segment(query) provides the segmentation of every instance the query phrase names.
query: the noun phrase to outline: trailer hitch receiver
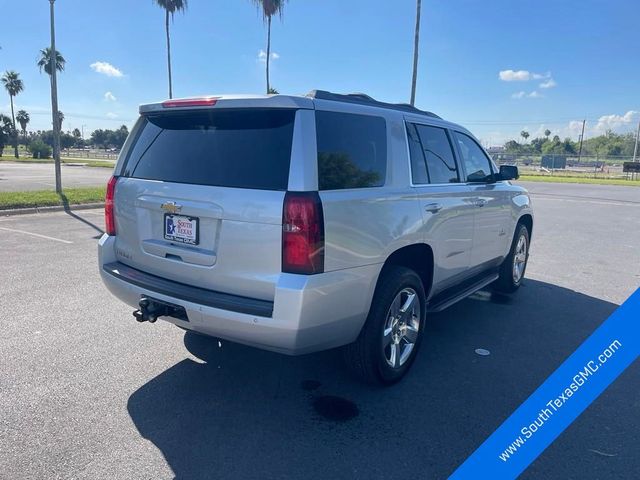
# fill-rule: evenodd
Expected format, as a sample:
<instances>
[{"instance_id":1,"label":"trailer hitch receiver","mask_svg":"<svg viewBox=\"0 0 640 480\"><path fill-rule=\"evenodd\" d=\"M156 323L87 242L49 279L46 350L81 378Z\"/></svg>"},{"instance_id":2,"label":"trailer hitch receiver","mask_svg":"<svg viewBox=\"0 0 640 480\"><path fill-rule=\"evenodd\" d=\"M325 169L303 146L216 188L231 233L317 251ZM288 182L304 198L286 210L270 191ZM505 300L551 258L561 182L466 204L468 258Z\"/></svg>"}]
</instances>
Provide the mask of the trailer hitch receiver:
<instances>
[{"instance_id":1,"label":"trailer hitch receiver","mask_svg":"<svg viewBox=\"0 0 640 480\"><path fill-rule=\"evenodd\" d=\"M143 296L139 303L139 309L134 311L133 315L138 322L147 322L154 323L158 318L164 316L173 317L181 320L188 321L185 309L183 307L148 297Z\"/></svg>"}]
</instances>

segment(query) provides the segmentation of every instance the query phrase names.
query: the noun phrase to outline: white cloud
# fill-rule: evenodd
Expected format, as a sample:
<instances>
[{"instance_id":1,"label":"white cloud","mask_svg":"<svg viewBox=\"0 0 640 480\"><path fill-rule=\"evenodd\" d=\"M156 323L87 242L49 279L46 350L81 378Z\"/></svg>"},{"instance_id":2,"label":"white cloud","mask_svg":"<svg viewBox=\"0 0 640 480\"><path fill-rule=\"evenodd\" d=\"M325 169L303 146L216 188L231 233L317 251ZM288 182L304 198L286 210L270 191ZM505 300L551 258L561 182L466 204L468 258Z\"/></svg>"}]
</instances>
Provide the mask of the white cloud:
<instances>
[{"instance_id":1,"label":"white cloud","mask_svg":"<svg viewBox=\"0 0 640 480\"><path fill-rule=\"evenodd\" d=\"M639 112L631 110L622 115L613 114L601 116L598 120L598 122L594 128L595 132L603 133L609 130L615 131L621 129L619 128L629 126L637 121Z\"/></svg>"},{"instance_id":2,"label":"white cloud","mask_svg":"<svg viewBox=\"0 0 640 480\"><path fill-rule=\"evenodd\" d=\"M113 102L117 100L113 93L109 91L107 91L104 95L104 100Z\"/></svg>"},{"instance_id":3,"label":"white cloud","mask_svg":"<svg viewBox=\"0 0 640 480\"><path fill-rule=\"evenodd\" d=\"M531 74L531 78L535 80L546 79L551 78L551 74L552 73L548 72L544 74L534 73Z\"/></svg>"},{"instance_id":4,"label":"white cloud","mask_svg":"<svg viewBox=\"0 0 640 480\"><path fill-rule=\"evenodd\" d=\"M548 89L557 86L557 83L552 79L554 78L549 78L549 79L539 84L539 87L543 89Z\"/></svg>"},{"instance_id":5,"label":"white cloud","mask_svg":"<svg viewBox=\"0 0 640 480\"><path fill-rule=\"evenodd\" d=\"M114 77L118 78L123 77L123 72L114 66L107 62L97 61L90 65L90 66L95 72L103 74L110 77Z\"/></svg>"},{"instance_id":6,"label":"white cloud","mask_svg":"<svg viewBox=\"0 0 640 480\"><path fill-rule=\"evenodd\" d=\"M505 70L499 72L499 76L500 80L509 82L514 81L526 81L530 80L532 75L530 71L522 70L515 71L513 70L509 69Z\"/></svg>"},{"instance_id":7,"label":"white cloud","mask_svg":"<svg viewBox=\"0 0 640 480\"><path fill-rule=\"evenodd\" d=\"M118 118L118 116L117 114L112 112L108 112L106 115L106 117L110 119L114 119Z\"/></svg>"},{"instance_id":8,"label":"white cloud","mask_svg":"<svg viewBox=\"0 0 640 480\"><path fill-rule=\"evenodd\" d=\"M530 98L541 98L544 96L538 92L534 90L533 92L528 93L524 91L520 91L512 94L511 97L515 99Z\"/></svg>"},{"instance_id":9,"label":"white cloud","mask_svg":"<svg viewBox=\"0 0 640 480\"><path fill-rule=\"evenodd\" d=\"M568 135L572 137L576 137L581 134L582 128L582 121L578 120L573 120L569 122L568 127Z\"/></svg>"},{"instance_id":10,"label":"white cloud","mask_svg":"<svg viewBox=\"0 0 640 480\"><path fill-rule=\"evenodd\" d=\"M513 70L509 69L507 70L503 70L499 72L499 79L506 82L510 82L519 81L524 82L532 80L547 80L540 85L541 88L550 88L556 85L555 81L551 77L551 72L541 73L537 73L526 70Z\"/></svg>"},{"instance_id":11,"label":"white cloud","mask_svg":"<svg viewBox=\"0 0 640 480\"><path fill-rule=\"evenodd\" d=\"M258 54L258 61L267 63L266 62L267 54L264 50L261 49ZM270 54L271 60L276 60L280 58L279 54L275 52L271 52Z\"/></svg>"}]
</instances>

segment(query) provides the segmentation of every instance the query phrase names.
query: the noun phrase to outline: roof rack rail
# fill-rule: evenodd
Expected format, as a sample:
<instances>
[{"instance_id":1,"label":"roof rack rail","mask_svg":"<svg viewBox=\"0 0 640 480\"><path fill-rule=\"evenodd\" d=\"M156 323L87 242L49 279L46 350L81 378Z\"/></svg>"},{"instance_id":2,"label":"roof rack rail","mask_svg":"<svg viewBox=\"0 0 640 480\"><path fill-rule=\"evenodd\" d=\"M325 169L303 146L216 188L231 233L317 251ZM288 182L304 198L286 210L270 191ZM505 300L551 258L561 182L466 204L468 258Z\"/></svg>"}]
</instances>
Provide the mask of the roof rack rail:
<instances>
[{"instance_id":1,"label":"roof rack rail","mask_svg":"<svg viewBox=\"0 0 640 480\"><path fill-rule=\"evenodd\" d=\"M335 101L375 106L408 112L409 113L421 114L440 119L441 117L429 111L425 111L417 108L406 103L389 103L376 100L370 96L362 93L339 94L323 90L314 90L305 95L310 98Z\"/></svg>"}]
</instances>

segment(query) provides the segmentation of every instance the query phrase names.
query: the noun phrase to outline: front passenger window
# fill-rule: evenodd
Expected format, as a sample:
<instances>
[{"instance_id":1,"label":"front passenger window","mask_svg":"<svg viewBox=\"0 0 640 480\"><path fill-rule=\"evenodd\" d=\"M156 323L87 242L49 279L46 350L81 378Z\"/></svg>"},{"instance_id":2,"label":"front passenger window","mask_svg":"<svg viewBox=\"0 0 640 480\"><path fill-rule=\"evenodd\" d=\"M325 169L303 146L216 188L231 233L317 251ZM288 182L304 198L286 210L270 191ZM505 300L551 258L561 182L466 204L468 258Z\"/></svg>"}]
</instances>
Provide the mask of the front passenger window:
<instances>
[{"instance_id":1,"label":"front passenger window","mask_svg":"<svg viewBox=\"0 0 640 480\"><path fill-rule=\"evenodd\" d=\"M455 136L458 144L462 161L465 167L467 176L466 182L487 182L493 180L493 173L491 168L490 161L480 146L472 138L465 134L459 132L455 132Z\"/></svg>"}]
</instances>

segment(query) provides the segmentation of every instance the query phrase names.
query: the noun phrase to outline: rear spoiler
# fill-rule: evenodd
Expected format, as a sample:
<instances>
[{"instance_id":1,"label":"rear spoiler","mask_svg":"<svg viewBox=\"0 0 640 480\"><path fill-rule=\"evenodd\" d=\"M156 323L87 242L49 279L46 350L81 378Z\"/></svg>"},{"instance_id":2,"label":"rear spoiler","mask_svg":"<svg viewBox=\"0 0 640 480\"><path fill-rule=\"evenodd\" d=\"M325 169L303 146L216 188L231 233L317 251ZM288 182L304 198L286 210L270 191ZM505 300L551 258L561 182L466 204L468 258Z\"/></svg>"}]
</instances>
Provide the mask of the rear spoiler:
<instances>
[{"instance_id":1,"label":"rear spoiler","mask_svg":"<svg viewBox=\"0 0 640 480\"><path fill-rule=\"evenodd\" d=\"M310 98L298 96L278 95L271 95L267 96L214 96L174 99L155 103L140 105L139 110L140 114L158 113L164 111L197 110L216 108L284 108L307 109L314 109L314 101Z\"/></svg>"}]
</instances>

